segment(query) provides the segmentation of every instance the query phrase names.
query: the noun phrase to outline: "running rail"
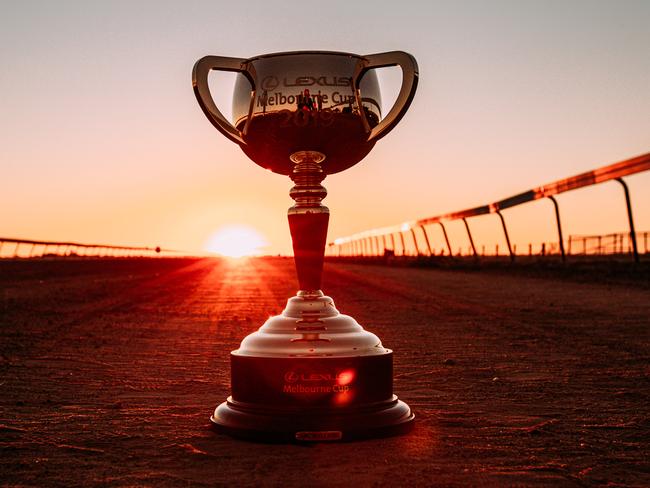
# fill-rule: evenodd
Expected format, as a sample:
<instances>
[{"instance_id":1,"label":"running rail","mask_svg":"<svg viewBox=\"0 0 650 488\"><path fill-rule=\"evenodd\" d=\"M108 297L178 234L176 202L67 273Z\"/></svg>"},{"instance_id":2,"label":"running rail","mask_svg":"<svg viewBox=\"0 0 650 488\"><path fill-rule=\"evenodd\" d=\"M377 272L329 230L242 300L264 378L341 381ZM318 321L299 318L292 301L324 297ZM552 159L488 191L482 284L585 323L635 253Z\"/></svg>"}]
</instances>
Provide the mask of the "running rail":
<instances>
[{"instance_id":1,"label":"running rail","mask_svg":"<svg viewBox=\"0 0 650 488\"><path fill-rule=\"evenodd\" d=\"M73 242L50 241L23 239L0 237L0 259L2 256L2 249L5 244L14 244L13 254L6 257L18 257L18 252L21 245L31 245L28 257L35 257L34 251L40 246L43 246L40 253L40 257L46 255L50 247L54 247L52 254L64 257L73 255L76 256L109 256L124 257L136 255L140 256L151 255L157 255L171 253L178 255L184 254L180 251L155 247L133 246L125 246L101 244L93 244Z\"/></svg>"},{"instance_id":2,"label":"running rail","mask_svg":"<svg viewBox=\"0 0 650 488\"><path fill-rule=\"evenodd\" d=\"M386 239L390 237L393 251L395 247L394 240L395 233L400 237L404 251L404 233L410 231L418 256L426 255L418 246L415 229L420 228L428 248L428 255L433 255L425 225L436 224L440 225L444 235L449 255L453 255L444 223L457 220L463 220L474 255L478 256L466 218L494 213L500 217L511 260L515 259L502 210L544 198L551 200L554 206L558 235L558 242L563 261L566 257L558 203L554 196L569 191L590 186L612 180L616 180L622 185L626 201L629 228L634 258L638 262L639 258L631 206L629 190L622 177L650 170L650 152L642 155L547 184L486 205L446 214L401 223L396 225L373 229L336 239L328 245L328 256L361 256L380 255L379 237L382 241L384 253L387 248Z\"/></svg>"}]
</instances>

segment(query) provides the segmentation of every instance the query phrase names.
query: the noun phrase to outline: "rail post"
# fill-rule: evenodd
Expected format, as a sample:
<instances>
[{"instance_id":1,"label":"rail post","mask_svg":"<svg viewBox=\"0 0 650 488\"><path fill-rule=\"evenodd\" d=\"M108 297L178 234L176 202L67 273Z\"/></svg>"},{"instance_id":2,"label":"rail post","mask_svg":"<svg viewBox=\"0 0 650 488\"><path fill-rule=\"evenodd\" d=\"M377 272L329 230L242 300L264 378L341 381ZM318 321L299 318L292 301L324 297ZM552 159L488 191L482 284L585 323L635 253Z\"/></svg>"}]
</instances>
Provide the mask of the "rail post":
<instances>
[{"instance_id":1,"label":"rail post","mask_svg":"<svg viewBox=\"0 0 650 488\"><path fill-rule=\"evenodd\" d=\"M630 233L630 239L632 243L632 248L635 262L639 263L639 256L637 244L636 234L634 224L629 190L627 185L625 181L620 177L616 179L622 186L624 190Z\"/></svg>"},{"instance_id":2,"label":"rail post","mask_svg":"<svg viewBox=\"0 0 650 488\"><path fill-rule=\"evenodd\" d=\"M403 231L400 231L399 234L401 242L402 248L402 256L406 256L406 249L405 244L404 235Z\"/></svg>"},{"instance_id":3,"label":"rail post","mask_svg":"<svg viewBox=\"0 0 650 488\"><path fill-rule=\"evenodd\" d=\"M513 252L510 241L505 220L500 210L497 210L497 214L500 218L506 241L507 247L510 257L511 261L515 261L515 255Z\"/></svg>"},{"instance_id":4,"label":"rail post","mask_svg":"<svg viewBox=\"0 0 650 488\"><path fill-rule=\"evenodd\" d=\"M375 256L380 256L379 247L379 240L377 236L373 236L373 237L375 249Z\"/></svg>"},{"instance_id":5,"label":"rail post","mask_svg":"<svg viewBox=\"0 0 650 488\"><path fill-rule=\"evenodd\" d=\"M429 256L433 256L433 254L429 239L425 228L424 225L420 225L420 228L424 236L427 247L428 252Z\"/></svg>"},{"instance_id":6,"label":"rail post","mask_svg":"<svg viewBox=\"0 0 650 488\"><path fill-rule=\"evenodd\" d=\"M387 246L385 234L382 234L382 236L383 250L382 255L383 257L386 253L386 244Z\"/></svg>"},{"instance_id":7,"label":"rail post","mask_svg":"<svg viewBox=\"0 0 650 488\"><path fill-rule=\"evenodd\" d=\"M602 236L599 235L598 238L598 255L601 255L602 253Z\"/></svg>"},{"instance_id":8,"label":"rail post","mask_svg":"<svg viewBox=\"0 0 650 488\"><path fill-rule=\"evenodd\" d=\"M467 233L471 246L472 251L474 255L474 257L478 259L478 255L476 249L472 236L467 220L463 217L462 219L464 223Z\"/></svg>"},{"instance_id":9,"label":"rail post","mask_svg":"<svg viewBox=\"0 0 650 488\"><path fill-rule=\"evenodd\" d=\"M421 253L417 242L417 238L413 227L411 227L410 230L414 243L417 255L417 257L421 257Z\"/></svg>"},{"instance_id":10,"label":"rail post","mask_svg":"<svg viewBox=\"0 0 650 488\"><path fill-rule=\"evenodd\" d=\"M449 254L450 257L453 257L453 253L452 250L446 229L443 223L439 221L438 223L442 229L446 244Z\"/></svg>"},{"instance_id":11,"label":"rail post","mask_svg":"<svg viewBox=\"0 0 650 488\"><path fill-rule=\"evenodd\" d=\"M566 256L564 247L562 229L558 202L551 194L547 197L553 202L555 212L557 228L558 232L559 246L561 254L562 260L564 263L566 260Z\"/></svg>"},{"instance_id":12,"label":"rail post","mask_svg":"<svg viewBox=\"0 0 650 488\"><path fill-rule=\"evenodd\" d=\"M395 255L396 257L396 249L394 235L393 233L390 234L392 249L394 257Z\"/></svg>"}]
</instances>

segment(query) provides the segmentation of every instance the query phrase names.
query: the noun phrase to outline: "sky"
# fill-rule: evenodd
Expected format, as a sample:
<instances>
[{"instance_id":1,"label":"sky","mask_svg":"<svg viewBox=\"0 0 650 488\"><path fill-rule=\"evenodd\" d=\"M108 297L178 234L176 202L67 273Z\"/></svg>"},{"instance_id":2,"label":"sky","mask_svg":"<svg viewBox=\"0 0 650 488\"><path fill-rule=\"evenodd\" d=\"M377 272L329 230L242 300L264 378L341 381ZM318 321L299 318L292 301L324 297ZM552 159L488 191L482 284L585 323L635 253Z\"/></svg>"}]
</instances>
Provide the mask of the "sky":
<instances>
[{"instance_id":1,"label":"sky","mask_svg":"<svg viewBox=\"0 0 650 488\"><path fill-rule=\"evenodd\" d=\"M331 50L366 54L400 49L414 55L420 66L420 83L412 107L400 123L359 165L325 179L331 216L329 239L381 226L485 204L549 182L650 151L650 1L489 1L312 2L210 1L12 2L0 0L0 210L0 236L131 245L156 245L195 252L203 250L221 227L250 225L264 237L266 254L289 253L291 248L286 216L291 180L261 169L212 127L199 108L191 87L191 68L197 59L208 54L239 57L294 50ZM610 233L628 231L621 187L613 182L559 196L565 235ZM540 201L504 212L517 245L554 239L553 209L550 201ZM650 174L628 177L638 231L650 230ZM470 219L479 245L494 246L502 238L498 216ZM218 105L228 108L233 79L225 77L211 83ZM379 76L385 101L392 99L400 81L391 71ZM462 227L451 226L451 239L462 244Z\"/></svg>"}]
</instances>

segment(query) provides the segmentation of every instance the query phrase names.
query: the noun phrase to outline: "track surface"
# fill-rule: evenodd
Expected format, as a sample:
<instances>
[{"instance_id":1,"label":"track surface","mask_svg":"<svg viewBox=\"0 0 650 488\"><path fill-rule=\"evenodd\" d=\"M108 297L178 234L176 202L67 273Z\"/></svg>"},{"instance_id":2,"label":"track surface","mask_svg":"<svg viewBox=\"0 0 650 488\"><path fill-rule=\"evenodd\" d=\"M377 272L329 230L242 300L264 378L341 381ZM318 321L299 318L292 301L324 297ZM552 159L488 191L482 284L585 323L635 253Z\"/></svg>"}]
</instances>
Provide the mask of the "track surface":
<instances>
[{"instance_id":1,"label":"track surface","mask_svg":"<svg viewBox=\"0 0 650 488\"><path fill-rule=\"evenodd\" d=\"M224 260L84 260L0 263L0 483L27 485L303 485L424 485L650 485L650 381L650 292L641 289L498 274L342 264L326 264L325 289L343 313L351 314L395 352L395 390L416 412L416 429L408 436L345 444L267 445L234 440L210 431L208 418L213 408L227 396L229 388L229 351L272 314L279 313L296 288L292 260L276 258L236 262Z\"/></svg>"}]
</instances>

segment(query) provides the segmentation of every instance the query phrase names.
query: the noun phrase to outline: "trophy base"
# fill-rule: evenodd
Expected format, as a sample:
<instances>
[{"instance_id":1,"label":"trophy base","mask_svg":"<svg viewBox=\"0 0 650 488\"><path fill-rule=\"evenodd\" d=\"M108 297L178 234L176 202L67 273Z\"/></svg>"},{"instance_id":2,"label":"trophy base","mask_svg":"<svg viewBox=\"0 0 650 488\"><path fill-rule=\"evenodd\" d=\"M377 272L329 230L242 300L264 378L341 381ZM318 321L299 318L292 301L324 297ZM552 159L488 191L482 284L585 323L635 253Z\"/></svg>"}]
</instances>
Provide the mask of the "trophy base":
<instances>
[{"instance_id":1,"label":"trophy base","mask_svg":"<svg viewBox=\"0 0 650 488\"><path fill-rule=\"evenodd\" d=\"M231 352L231 396L214 411L211 421L219 431L236 437L263 441L292 442L343 441L405 433L411 429L414 416L409 407L393 394L393 352L383 346L377 336L365 330L352 318L337 311L331 298L324 296L321 291L302 292L289 300L283 314L269 318L261 328L244 339L239 349Z\"/></svg>"},{"instance_id":2,"label":"trophy base","mask_svg":"<svg viewBox=\"0 0 650 488\"><path fill-rule=\"evenodd\" d=\"M393 396L391 400L375 404L343 409L329 409L325 408L301 409L263 408L257 405L244 404L234 401L231 397L216 408L210 419L216 431L241 439L265 442L340 442L404 434L412 431L414 416L408 405Z\"/></svg>"}]
</instances>

